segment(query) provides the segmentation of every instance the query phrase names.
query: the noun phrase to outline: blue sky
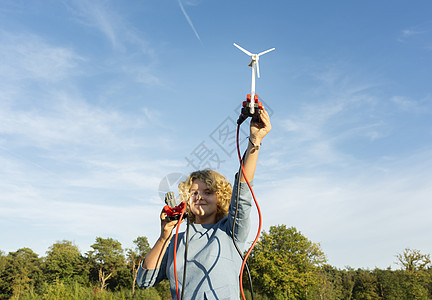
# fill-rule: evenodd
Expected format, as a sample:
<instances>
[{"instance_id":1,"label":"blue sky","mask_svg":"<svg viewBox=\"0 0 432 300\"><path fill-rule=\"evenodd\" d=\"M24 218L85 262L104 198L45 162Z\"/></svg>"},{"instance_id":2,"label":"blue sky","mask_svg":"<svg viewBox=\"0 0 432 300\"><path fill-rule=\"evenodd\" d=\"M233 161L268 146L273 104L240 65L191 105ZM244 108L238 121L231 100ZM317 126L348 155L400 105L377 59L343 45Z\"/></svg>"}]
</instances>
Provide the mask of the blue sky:
<instances>
[{"instance_id":1,"label":"blue sky","mask_svg":"<svg viewBox=\"0 0 432 300\"><path fill-rule=\"evenodd\" d=\"M397 268L395 256L407 247L431 254L432 196L432 25L430 1L214 1L207 0L121 1L5 1L0 2L0 238L0 249L6 253L27 246L42 256L55 241L66 239L74 242L84 254L98 236L116 238L128 249L137 236L147 236L153 244L160 231L158 216L163 204L160 194L175 187L176 179L196 168L212 167L232 179L239 165L231 144L240 104L250 90L250 58L233 46L234 42L254 53L276 47L260 59L261 78L257 80L256 91L271 112L273 129L263 142L255 180L255 191L263 213L263 229L280 224L294 226L312 241L320 244L330 264L337 267L372 268ZM242 126L241 143L244 150L247 128L247 122ZM253 212L251 241L256 233L257 217Z\"/></svg>"}]
</instances>

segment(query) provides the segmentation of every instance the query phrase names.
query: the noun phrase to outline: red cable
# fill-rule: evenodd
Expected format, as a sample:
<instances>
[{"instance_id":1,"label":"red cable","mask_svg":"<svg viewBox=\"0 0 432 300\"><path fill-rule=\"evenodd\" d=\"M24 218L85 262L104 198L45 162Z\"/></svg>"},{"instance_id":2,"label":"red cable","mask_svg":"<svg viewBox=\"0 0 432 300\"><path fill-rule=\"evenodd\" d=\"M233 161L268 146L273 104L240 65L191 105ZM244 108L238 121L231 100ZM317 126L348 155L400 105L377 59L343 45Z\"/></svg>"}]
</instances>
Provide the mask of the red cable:
<instances>
[{"instance_id":1,"label":"red cable","mask_svg":"<svg viewBox=\"0 0 432 300\"><path fill-rule=\"evenodd\" d=\"M239 280L240 284L240 289L243 300L247 300L244 294L242 280L244 268L247 260L251 252L258 240L261 230L262 225L262 221L261 212L257 201L252 188L245 174L241 156L240 152L239 141L239 133L240 125L238 125L237 128L237 136L236 140L237 144L237 149L238 155L240 162L243 176L250 190L257 208L259 219L259 225L257 235L248 251L244 257L240 272L240 276Z\"/></svg>"},{"instance_id":2,"label":"red cable","mask_svg":"<svg viewBox=\"0 0 432 300\"><path fill-rule=\"evenodd\" d=\"M174 251L174 256L173 260L174 264L174 271L176 287L177 299L179 300L180 298L179 299L178 281L177 275L176 260L176 256L177 244L178 236L179 226L183 218L183 216L185 212L185 210L182 211L184 212L182 212L179 220L176 226L177 226L175 238Z\"/></svg>"}]
</instances>

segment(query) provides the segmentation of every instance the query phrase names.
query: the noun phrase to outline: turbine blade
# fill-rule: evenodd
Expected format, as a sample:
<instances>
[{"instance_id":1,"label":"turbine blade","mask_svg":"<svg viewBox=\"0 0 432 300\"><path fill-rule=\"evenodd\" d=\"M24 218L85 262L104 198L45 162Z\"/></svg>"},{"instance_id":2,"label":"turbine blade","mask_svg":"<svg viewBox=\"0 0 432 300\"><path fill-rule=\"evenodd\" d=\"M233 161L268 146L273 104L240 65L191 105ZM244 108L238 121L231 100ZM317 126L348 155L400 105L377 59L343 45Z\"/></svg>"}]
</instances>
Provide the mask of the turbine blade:
<instances>
[{"instance_id":1,"label":"turbine blade","mask_svg":"<svg viewBox=\"0 0 432 300\"><path fill-rule=\"evenodd\" d=\"M260 78L259 66L259 62L257 59L256 63L257 73L257 77Z\"/></svg>"},{"instance_id":2,"label":"turbine blade","mask_svg":"<svg viewBox=\"0 0 432 300\"><path fill-rule=\"evenodd\" d=\"M258 56L265 54L271 51L275 50L275 48L271 48L273 49L269 49L258 54Z\"/></svg>"},{"instance_id":3,"label":"turbine blade","mask_svg":"<svg viewBox=\"0 0 432 300\"><path fill-rule=\"evenodd\" d=\"M241 47L235 43L233 43L233 45L245 53L250 56L254 55L253 54Z\"/></svg>"}]
</instances>

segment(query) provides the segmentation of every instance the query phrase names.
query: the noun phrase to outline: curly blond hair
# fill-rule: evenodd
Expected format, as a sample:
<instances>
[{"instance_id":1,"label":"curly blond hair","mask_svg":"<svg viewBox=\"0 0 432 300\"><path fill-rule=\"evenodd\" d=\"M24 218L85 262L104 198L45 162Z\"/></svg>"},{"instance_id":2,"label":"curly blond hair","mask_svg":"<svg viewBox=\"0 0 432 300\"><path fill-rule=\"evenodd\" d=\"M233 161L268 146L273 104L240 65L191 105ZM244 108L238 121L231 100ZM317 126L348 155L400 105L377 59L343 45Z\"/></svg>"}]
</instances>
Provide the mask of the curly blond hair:
<instances>
[{"instance_id":1,"label":"curly blond hair","mask_svg":"<svg viewBox=\"0 0 432 300\"><path fill-rule=\"evenodd\" d=\"M220 221L224 217L228 214L229 206L231 198L232 190L232 186L229 182L224 176L217 172L213 170L209 169L205 169L192 172L185 181L179 184L179 189L180 199L188 204L188 211L191 223L195 223L195 215L191 211L189 206L190 190L194 180L198 179L205 183L206 183L207 187L211 192L215 192L217 197L217 203L216 222Z\"/></svg>"}]
</instances>

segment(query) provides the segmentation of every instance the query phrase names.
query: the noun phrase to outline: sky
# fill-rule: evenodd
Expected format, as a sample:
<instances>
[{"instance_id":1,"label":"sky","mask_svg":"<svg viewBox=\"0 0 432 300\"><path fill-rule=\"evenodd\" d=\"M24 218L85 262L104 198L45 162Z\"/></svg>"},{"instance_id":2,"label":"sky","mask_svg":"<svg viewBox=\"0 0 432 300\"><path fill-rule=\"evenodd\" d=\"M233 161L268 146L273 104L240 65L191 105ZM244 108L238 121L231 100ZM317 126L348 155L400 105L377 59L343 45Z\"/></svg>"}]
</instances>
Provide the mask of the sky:
<instances>
[{"instance_id":1,"label":"sky","mask_svg":"<svg viewBox=\"0 0 432 300\"><path fill-rule=\"evenodd\" d=\"M0 4L0 247L4 254L27 246L43 257L55 241L73 241L84 255L99 236L120 241L124 249L133 247L137 236L146 236L153 245L160 233L159 214L163 205L163 194L168 191L177 192L178 181L194 169L213 168L232 181L239 167L234 144L236 120L251 85L250 58L235 47L234 42L253 53L276 48L260 58L260 77L256 82L256 92L271 115L272 129L263 141L253 187L262 213L263 231L277 225L293 226L314 243L319 243L328 263L338 268L398 268L396 256L407 248L420 250L424 254L432 253L432 37L431 1L318 1L138 0L122 1L100 0L37 0L33 1L3 0ZM240 129L240 147L244 150L247 144L248 124L246 120ZM250 241L257 235L258 219L254 205Z\"/></svg>"}]
</instances>

